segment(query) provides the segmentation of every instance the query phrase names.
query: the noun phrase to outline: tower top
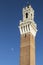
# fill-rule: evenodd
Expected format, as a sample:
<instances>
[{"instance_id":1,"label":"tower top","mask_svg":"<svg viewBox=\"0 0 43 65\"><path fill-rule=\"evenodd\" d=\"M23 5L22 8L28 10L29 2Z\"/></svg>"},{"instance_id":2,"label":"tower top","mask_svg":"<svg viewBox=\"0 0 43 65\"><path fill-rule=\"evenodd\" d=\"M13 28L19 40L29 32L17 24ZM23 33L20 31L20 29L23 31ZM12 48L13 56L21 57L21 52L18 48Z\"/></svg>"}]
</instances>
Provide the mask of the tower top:
<instances>
[{"instance_id":1,"label":"tower top","mask_svg":"<svg viewBox=\"0 0 43 65\"><path fill-rule=\"evenodd\" d=\"M23 14L22 12L23 16L23 21L28 19L29 20L34 20L34 11L32 7L30 6L32 5L29 5L24 8L23 9Z\"/></svg>"},{"instance_id":2,"label":"tower top","mask_svg":"<svg viewBox=\"0 0 43 65\"><path fill-rule=\"evenodd\" d=\"M36 36L37 28L37 26L34 20L34 9L30 6L32 5L28 5L28 8L26 5L25 9L24 7L22 12L23 16L23 20L20 20L20 22L19 26L21 35L24 34L30 33L29 32L33 34L33 36Z\"/></svg>"}]
</instances>

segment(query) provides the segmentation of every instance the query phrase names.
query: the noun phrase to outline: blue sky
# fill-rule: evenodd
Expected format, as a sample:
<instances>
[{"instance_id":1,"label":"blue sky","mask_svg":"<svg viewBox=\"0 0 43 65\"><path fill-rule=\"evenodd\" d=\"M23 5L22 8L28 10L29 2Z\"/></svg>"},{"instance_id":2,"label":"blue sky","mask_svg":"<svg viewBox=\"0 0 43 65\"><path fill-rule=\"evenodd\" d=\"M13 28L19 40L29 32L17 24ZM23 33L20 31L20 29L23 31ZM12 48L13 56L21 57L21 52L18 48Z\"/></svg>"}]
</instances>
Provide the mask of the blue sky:
<instances>
[{"instance_id":1,"label":"blue sky","mask_svg":"<svg viewBox=\"0 0 43 65\"><path fill-rule=\"evenodd\" d=\"M20 51L20 33L18 27L20 18L21 20L22 18L22 8L26 6L28 1L29 2L30 2L31 5L35 11L35 22L37 23L38 31L36 37L36 65L43 65L43 0L0 0L0 65L19 65Z\"/></svg>"}]
</instances>

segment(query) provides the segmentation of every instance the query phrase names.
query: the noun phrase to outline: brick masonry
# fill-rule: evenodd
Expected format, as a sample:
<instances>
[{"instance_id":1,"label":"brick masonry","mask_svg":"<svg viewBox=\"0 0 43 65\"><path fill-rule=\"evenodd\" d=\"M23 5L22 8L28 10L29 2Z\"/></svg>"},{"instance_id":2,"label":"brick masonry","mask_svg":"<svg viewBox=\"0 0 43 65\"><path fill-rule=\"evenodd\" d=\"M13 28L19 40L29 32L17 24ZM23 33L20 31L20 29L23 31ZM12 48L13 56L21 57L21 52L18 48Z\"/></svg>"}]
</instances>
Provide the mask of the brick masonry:
<instances>
[{"instance_id":1,"label":"brick masonry","mask_svg":"<svg viewBox=\"0 0 43 65\"><path fill-rule=\"evenodd\" d=\"M21 35L21 39L20 50L20 65L35 65L35 40L34 36L30 33L26 33L26 34Z\"/></svg>"}]
</instances>

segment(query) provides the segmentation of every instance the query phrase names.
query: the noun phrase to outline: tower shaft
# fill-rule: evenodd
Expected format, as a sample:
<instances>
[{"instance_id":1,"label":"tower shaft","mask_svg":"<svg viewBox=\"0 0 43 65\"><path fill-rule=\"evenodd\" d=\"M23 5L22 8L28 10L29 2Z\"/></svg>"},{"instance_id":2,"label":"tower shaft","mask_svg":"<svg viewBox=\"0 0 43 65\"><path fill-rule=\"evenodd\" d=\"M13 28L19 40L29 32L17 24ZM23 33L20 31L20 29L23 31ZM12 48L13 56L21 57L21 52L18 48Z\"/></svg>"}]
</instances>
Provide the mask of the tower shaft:
<instances>
[{"instance_id":1,"label":"tower shaft","mask_svg":"<svg viewBox=\"0 0 43 65\"><path fill-rule=\"evenodd\" d=\"M20 65L35 65L35 39L31 33L27 33L24 37L24 35L21 36L21 40L20 51Z\"/></svg>"}]
</instances>

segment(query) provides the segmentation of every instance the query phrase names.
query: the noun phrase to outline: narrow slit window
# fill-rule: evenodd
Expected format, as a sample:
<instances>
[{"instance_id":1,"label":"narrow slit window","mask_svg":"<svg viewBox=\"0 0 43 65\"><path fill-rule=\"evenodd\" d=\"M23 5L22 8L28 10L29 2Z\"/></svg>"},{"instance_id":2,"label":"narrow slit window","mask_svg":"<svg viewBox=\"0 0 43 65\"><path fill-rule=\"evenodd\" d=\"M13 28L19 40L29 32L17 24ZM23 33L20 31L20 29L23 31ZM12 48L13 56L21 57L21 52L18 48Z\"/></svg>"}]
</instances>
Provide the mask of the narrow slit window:
<instances>
[{"instance_id":1,"label":"narrow slit window","mask_svg":"<svg viewBox=\"0 0 43 65\"><path fill-rule=\"evenodd\" d=\"M25 30L25 25L24 27L24 32Z\"/></svg>"},{"instance_id":2,"label":"narrow slit window","mask_svg":"<svg viewBox=\"0 0 43 65\"><path fill-rule=\"evenodd\" d=\"M28 18L28 13L26 13L26 18Z\"/></svg>"},{"instance_id":3,"label":"narrow slit window","mask_svg":"<svg viewBox=\"0 0 43 65\"><path fill-rule=\"evenodd\" d=\"M31 21L32 19L32 13L31 15Z\"/></svg>"},{"instance_id":4,"label":"narrow slit window","mask_svg":"<svg viewBox=\"0 0 43 65\"><path fill-rule=\"evenodd\" d=\"M23 28L21 27L22 32L23 32Z\"/></svg>"},{"instance_id":5,"label":"narrow slit window","mask_svg":"<svg viewBox=\"0 0 43 65\"><path fill-rule=\"evenodd\" d=\"M31 15L32 17L32 14Z\"/></svg>"}]
</instances>

